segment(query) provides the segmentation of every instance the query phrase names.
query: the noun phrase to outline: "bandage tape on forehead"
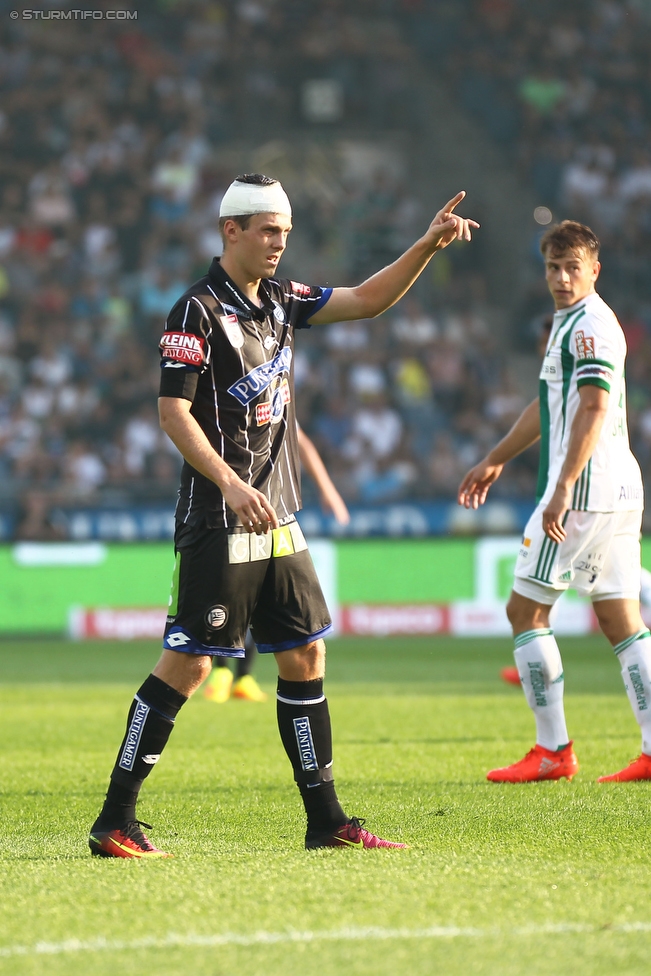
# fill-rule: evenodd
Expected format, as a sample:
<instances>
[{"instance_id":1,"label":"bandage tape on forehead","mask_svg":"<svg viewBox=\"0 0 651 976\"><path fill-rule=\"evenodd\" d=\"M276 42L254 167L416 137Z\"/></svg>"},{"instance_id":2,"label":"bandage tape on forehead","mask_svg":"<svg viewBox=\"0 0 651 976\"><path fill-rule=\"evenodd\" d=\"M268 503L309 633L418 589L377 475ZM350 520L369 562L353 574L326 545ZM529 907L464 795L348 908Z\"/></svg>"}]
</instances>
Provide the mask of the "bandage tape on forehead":
<instances>
[{"instance_id":1,"label":"bandage tape on forehead","mask_svg":"<svg viewBox=\"0 0 651 976\"><path fill-rule=\"evenodd\" d=\"M234 181L227 190L221 202L219 216L224 217L263 213L276 213L292 217L291 205L282 185L278 182L268 185L262 186Z\"/></svg>"}]
</instances>

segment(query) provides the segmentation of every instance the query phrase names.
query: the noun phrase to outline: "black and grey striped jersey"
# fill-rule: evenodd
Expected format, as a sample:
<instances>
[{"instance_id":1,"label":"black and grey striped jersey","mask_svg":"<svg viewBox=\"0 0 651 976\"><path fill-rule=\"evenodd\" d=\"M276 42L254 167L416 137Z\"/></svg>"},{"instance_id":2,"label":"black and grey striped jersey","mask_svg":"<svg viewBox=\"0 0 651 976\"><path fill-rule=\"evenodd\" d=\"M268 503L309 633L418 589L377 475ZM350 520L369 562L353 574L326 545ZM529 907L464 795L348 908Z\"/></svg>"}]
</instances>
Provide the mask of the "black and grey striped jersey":
<instances>
[{"instance_id":1,"label":"black and grey striped jersey","mask_svg":"<svg viewBox=\"0 0 651 976\"><path fill-rule=\"evenodd\" d=\"M309 319L330 297L332 289L306 285L285 279L263 279L259 292L262 308L251 304L214 258L208 272L182 295L170 312L160 344L161 356L160 396L185 398L192 402L191 412L221 458L247 483L265 493L281 519L301 508L300 473L294 397L293 364L294 330L309 327ZM175 517L183 523L205 518L208 527L226 527L238 524L238 517L226 505L219 487L184 462Z\"/></svg>"}]
</instances>

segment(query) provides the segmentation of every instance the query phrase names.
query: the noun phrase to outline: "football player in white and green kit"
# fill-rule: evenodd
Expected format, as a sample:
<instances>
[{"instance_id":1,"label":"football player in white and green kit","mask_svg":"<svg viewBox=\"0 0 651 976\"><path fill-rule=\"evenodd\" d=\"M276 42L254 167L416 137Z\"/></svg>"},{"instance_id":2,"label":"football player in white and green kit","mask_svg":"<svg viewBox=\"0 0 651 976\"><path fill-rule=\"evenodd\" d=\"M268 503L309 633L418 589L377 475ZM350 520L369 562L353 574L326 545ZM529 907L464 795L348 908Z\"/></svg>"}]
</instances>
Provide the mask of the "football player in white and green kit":
<instances>
[{"instance_id":1,"label":"football player in white and green kit","mask_svg":"<svg viewBox=\"0 0 651 976\"><path fill-rule=\"evenodd\" d=\"M536 745L522 760L488 773L489 781L524 782L572 777L579 768L567 730L563 704L563 665L550 622L550 610L568 586L590 597L602 631L613 646L631 705L642 734L642 754L627 767L598 781L651 780L651 635L640 617L640 534L643 505L643 488L639 466L629 447L624 374L627 343L614 313L594 290L600 269L598 239L587 226L565 220L547 231L541 242L547 282L557 308L540 375L540 396L527 407L504 439L462 479L458 503L476 508L485 501L489 488L502 472L504 464L540 439L538 504L526 527L516 566L513 590L507 608L515 639L515 660L522 686L536 720Z\"/></svg>"}]
</instances>

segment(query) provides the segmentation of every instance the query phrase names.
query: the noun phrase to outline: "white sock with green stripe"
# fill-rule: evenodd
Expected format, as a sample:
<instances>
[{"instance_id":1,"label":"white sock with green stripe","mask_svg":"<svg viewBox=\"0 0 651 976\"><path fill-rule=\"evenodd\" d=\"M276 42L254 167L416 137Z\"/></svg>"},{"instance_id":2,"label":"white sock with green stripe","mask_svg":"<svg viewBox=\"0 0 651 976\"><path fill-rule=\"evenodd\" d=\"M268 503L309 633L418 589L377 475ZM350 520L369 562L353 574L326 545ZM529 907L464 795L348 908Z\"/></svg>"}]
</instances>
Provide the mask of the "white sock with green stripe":
<instances>
[{"instance_id":1,"label":"white sock with green stripe","mask_svg":"<svg viewBox=\"0 0 651 976\"><path fill-rule=\"evenodd\" d=\"M562 660L552 629L534 629L515 635L515 648L514 657L527 702L534 713L536 724L536 743L548 749L556 750L569 742L563 706L564 682Z\"/></svg>"},{"instance_id":2,"label":"white sock with green stripe","mask_svg":"<svg viewBox=\"0 0 651 976\"><path fill-rule=\"evenodd\" d=\"M649 630L642 630L615 646L614 650L620 662L625 688L635 716L642 733L642 752L651 756L651 634Z\"/></svg>"}]
</instances>

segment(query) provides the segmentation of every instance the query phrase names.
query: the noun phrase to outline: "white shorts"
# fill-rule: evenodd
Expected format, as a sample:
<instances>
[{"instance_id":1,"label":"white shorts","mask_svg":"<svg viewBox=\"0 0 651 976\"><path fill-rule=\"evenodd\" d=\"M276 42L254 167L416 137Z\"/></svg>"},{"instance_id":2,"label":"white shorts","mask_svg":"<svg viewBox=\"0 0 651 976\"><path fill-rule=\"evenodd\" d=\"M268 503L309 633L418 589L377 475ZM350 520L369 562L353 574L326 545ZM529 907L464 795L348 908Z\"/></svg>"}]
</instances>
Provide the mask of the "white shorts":
<instances>
[{"instance_id":1,"label":"white shorts","mask_svg":"<svg viewBox=\"0 0 651 976\"><path fill-rule=\"evenodd\" d=\"M540 503L528 521L515 567L514 592L539 603L552 605L566 589L572 588L582 595L589 595L593 602L609 599L640 599L640 539L642 512L638 510L609 513L569 511L565 524L567 538L560 544L554 542L545 535L542 525L542 513L546 506Z\"/></svg>"}]
</instances>

